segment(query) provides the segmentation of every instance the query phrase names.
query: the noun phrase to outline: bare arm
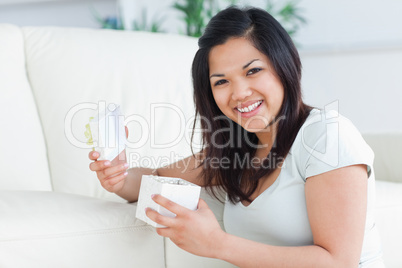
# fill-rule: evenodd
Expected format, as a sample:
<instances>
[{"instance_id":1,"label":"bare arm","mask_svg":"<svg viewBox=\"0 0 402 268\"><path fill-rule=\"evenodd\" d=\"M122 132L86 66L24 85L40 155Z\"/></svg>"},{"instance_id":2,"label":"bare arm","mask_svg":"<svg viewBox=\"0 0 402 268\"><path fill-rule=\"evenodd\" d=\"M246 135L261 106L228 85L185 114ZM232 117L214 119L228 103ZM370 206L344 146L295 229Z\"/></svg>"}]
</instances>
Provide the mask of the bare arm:
<instances>
[{"instance_id":1,"label":"bare arm","mask_svg":"<svg viewBox=\"0 0 402 268\"><path fill-rule=\"evenodd\" d=\"M108 161L96 161L100 154L96 152L89 152L89 158L95 161L90 164L90 168L92 171L96 171L98 178L101 184L107 191L112 192L127 200L129 202L134 202L138 200L139 191L142 177L144 175L152 175L181 178L196 184L201 185L201 181L197 178L201 171L201 167L198 167L199 163L199 159L198 155L194 156L193 155L164 167L157 169L152 169L139 167L127 169L128 165L126 164L125 157L120 157L123 161L117 157L112 162ZM123 151L122 155L126 153Z\"/></svg>"},{"instance_id":2,"label":"bare arm","mask_svg":"<svg viewBox=\"0 0 402 268\"><path fill-rule=\"evenodd\" d=\"M365 165L356 165L335 170L308 178L305 187L307 209L315 245L298 247L279 247L259 244L251 241L227 235L221 247L220 254L216 257L221 258L241 267L358 267L363 241L367 201L367 173Z\"/></svg>"}]
</instances>

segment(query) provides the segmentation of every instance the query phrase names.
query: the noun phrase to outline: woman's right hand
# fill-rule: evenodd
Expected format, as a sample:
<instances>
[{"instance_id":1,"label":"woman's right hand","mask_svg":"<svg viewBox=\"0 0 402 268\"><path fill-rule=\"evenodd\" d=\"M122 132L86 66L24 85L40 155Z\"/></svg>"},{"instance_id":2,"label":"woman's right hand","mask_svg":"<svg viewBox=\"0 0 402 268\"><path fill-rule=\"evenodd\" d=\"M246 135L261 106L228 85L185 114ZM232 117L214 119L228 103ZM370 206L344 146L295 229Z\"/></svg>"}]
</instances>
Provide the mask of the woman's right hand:
<instances>
[{"instance_id":1,"label":"woman's right hand","mask_svg":"<svg viewBox=\"0 0 402 268\"><path fill-rule=\"evenodd\" d=\"M89 152L89 159L94 161L89 166L90 170L95 171L100 182L103 188L110 192L115 193L119 192L123 188L125 179L128 174L127 170L129 166L126 160L125 150L123 150L116 158L111 161L105 160L97 160L100 156L99 152L93 151ZM128 137L128 130L125 126L126 137Z\"/></svg>"},{"instance_id":2,"label":"woman's right hand","mask_svg":"<svg viewBox=\"0 0 402 268\"><path fill-rule=\"evenodd\" d=\"M117 161L120 155L116 157L113 161L105 160L97 160L100 155L97 151L93 151L89 153L89 159L94 161L89 166L90 170L95 171L100 182L103 188L110 192L115 193L119 191L123 188L124 184L124 180L127 176L128 163L125 161ZM125 150L120 153L125 155Z\"/></svg>"}]
</instances>

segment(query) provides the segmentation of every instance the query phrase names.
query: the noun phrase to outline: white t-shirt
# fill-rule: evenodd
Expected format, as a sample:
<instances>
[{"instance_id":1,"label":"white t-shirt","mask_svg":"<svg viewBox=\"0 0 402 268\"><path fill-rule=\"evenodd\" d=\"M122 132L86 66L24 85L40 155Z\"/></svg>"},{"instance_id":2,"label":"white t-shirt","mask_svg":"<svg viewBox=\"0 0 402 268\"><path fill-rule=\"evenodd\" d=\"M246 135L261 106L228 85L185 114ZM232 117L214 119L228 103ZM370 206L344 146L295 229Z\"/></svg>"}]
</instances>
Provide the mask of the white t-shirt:
<instances>
[{"instance_id":1,"label":"white t-shirt","mask_svg":"<svg viewBox=\"0 0 402 268\"><path fill-rule=\"evenodd\" d=\"M358 164L366 164L368 172L368 201L365 234L360 262L360 267L366 264L381 260L382 254L381 245L375 224L374 215L375 190L374 186L375 180L373 166L374 153L364 140L359 132L349 120L334 111L323 111L314 108L298 133L296 138L285 160L278 177L272 185L262 193L249 205L245 206L240 202L233 204L226 201L224 212L224 224L226 232L247 239L275 246L300 246L313 244L313 238L307 213L305 194L305 187L306 178L342 167Z\"/></svg>"}]
</instances>

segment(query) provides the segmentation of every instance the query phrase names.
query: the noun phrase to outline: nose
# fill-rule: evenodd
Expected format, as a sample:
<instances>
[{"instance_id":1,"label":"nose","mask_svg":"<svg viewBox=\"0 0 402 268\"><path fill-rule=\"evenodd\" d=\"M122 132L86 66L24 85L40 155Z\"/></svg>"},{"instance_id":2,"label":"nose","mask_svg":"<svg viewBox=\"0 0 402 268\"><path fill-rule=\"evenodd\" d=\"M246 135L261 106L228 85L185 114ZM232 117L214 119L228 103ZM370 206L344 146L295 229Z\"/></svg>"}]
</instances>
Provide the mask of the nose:
<instances>
[{"instance_id":1,"label":"nose","mask_svg":"<svg viewBox=\"0 0 402 268\"><path fill-rule=\"evenodd\" d=\"M239 81L237 82L232 84L232 99L235 101L241 101L252 95L252 91L248 84L244 82Z\"/></svg>"}]
</instances>

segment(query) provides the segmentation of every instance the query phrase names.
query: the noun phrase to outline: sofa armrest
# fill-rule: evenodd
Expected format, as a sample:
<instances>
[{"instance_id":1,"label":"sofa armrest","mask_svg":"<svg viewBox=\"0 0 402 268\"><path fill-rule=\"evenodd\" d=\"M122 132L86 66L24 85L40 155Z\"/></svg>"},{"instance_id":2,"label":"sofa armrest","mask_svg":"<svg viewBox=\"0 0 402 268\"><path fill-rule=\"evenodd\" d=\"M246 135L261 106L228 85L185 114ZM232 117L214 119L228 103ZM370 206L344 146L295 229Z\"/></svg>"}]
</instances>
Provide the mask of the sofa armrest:
<instances>
[{"instance_id":1,"label":"sofa armrest","mask_svg":"<svg viewBox=\"0 0 402 268\"><path fill-rule=\"evenodd\" d=\"M383 251L383 258L386 267L402 267L402 263L400 246L402 239L402 183L389 182L385 181L376 181L376 223L380 235Z\"/></svg>"},{"instance_id":2,"label":"sofa armrest","mask_svg":"<svg viewBox=\"0 0 402 268\"><path fill-rule=\"evenodd\" d=\"M157 267L165 267L164 250L164 242L162 237L158 236L153 228L135 218L136 204L125 204L76 195L51 192L17 191L0 191L0 256L0 267Z\"/></svg>"},{"instance_id":3,"label":"sofa armrest","mask_svg":"<svg viewBox=\"0 0 402 268\"><path fill-rule=\"evenodd\" d=\"M374 166L375 173L377 182L378 180L402 183L402 166L400 163L400 159L402 159L402 132L397 132L393 133L367 133L362 136L370 146L375 153Z\"/></svg>"}]
</instances>

